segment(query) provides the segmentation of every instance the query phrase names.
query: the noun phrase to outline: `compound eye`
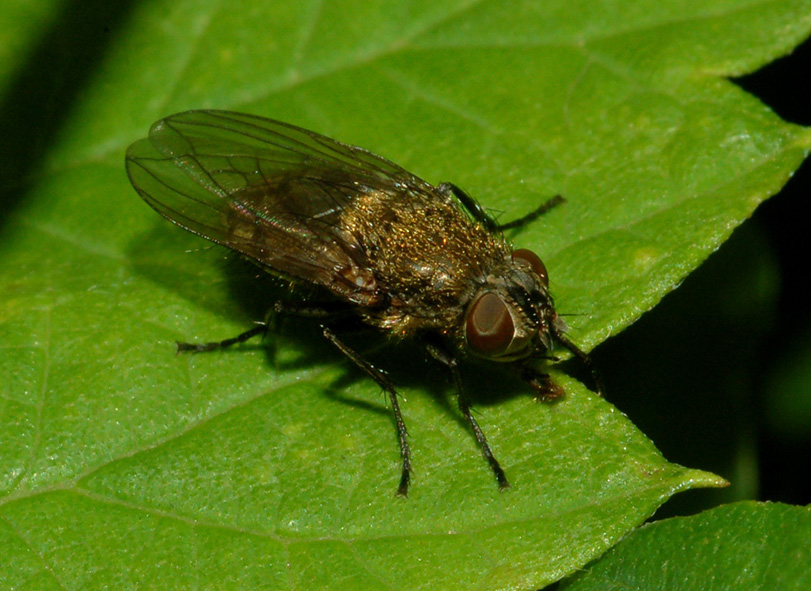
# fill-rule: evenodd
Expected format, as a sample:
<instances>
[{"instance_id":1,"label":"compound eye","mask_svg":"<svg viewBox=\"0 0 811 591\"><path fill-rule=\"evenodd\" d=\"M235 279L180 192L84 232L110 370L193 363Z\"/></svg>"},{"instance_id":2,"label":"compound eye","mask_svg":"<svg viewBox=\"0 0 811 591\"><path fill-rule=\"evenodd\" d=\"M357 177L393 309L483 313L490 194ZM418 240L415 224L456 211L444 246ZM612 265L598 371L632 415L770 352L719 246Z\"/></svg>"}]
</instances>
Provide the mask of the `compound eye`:
<instances>
[{"instance_id":1,"label":"compound eye","mask_svg":"<svg viewBox=\"0 0 811 591\"><path fill-rule=\"evenodd\" d=\"M515 328L512 318L506 305L502 299L494 293L489 292L480 296L472 305L471 311L466 322L466 339L471 350L476 354L487 357L497 356L505 351L512 342L515 335Z\"/></svg>"},{"instance_id":2,"label":"compound eye","mask_svg":"<svg viewBox=\"0 0 811 591\"><path fill-rule=\"evenodd\" d=\"M544 263L542 261L539 256L532 251L527 249L518 249L513 252L512 256L514 261L517 260L522 260L529 263L534 272L539 276L543 285L548 287L548 273Z\"/></svg>"}]
</instances>

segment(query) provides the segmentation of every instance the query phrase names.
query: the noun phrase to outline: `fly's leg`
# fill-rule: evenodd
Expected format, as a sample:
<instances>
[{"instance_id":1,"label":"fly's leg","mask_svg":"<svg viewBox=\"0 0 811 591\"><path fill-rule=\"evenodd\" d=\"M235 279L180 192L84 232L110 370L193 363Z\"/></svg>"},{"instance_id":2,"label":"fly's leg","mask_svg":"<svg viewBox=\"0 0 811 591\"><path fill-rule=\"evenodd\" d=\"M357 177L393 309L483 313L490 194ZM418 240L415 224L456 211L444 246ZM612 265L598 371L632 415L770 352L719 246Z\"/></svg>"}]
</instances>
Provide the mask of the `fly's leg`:
<instances>
[{"instance_id":1,"label":"fly's leg","mask_svg":"<svg viewBox=\"0 0 811 591\"><path fill-rule=\"evenodd\" d=\"M579 348L563 334L558 330L554 335L555 339L577 357L585 366L591 374L594 384L596 395L603 397L605 393L605 387L600 373L590 356Z\"/></svg>"},{"instance_id":2,"label":"fly's leg","mask_svg":"<svg viewBox=\"0 0 811 591\"><path fill-rule=\"evenodd\" d=\"M332 319L349 316L351 311L346 305L341 302L327 302L315 304L307 304L284 301L277 301L274 305L269 315L275 316L292 316L305 318Z\"/></svg>"},{"instance_id":3,"label":"fly's leg","mask_svg":"<svg viewBox=\"0 0 811 591\"><path fill-rule=\"evenodd\" d=\"M226 348L236 344L244 342L256 336L267 332L268 326L268 322L263 322L235 337L219 341L203 343L196 343L176 342L178 353L186 352L190 352L194 353L211 351Z\"/></svg>"},{"instance_id":4,"label":"fly's leg","mask_svg":"<svg viewBox=\"0 0 811 591\"><path fill-rule=\"evenodd\" d=\"M553 197L542 204L536 209L522 217L504 224L500 224L489 214L485 210L476 200L457 186L451 183L442 183L436 187L440 193L444 195L453 195L467 209L474 219L483 225L488 231L493 232L520 227L525 225L533 221L551 209L564 201L563 197L559 195Z\"/></svg>"},{"instance_id":5,"label":"fly's leg","mask_svg":"<svg viewBox=\"0 0 811 591\"><path fill-rule=\"evenodd\" d=\"M493 232L497 231L499 227L498 222L491 216L486 211L475 199L453 183L446 182L440 184L436 187L439 192L446 196L452 195L464 206L477 222L481 223L488 231Z\"/></svg>"},{"instance_id":6,"label":"fly's leg","mask_svg":"<svg viewBox=\"0 0 811 591\"><path fill-rule=\"evenodd\" d=\"M197 344L177 342L178 352L204 352L226 348L266 332L272 321L279 315L288 315L320 319L345 317L349 314L346 306L328 304L320 305L302 305L280 301L275 304L268 315L268 319L249 330L235 337L221 341ZM357 366L373 379L383 389L388 393L394 414L397 432L399 440L402 460L402 472L397 494L406 497L410 483L411 461L410 450L407 439L407 432L398 401L396 390L381 370L375 367L343 342L328 328L322 326L324 336Z\"/></svg>"},{"instance_id":7,"label":"fly's leg","mask_svg":"<svg viewBox=\"0 0 811 591\"><path fill-rule=\"evenodd\" d=\"M263 322L259 322L252 328L234 337L220 341L203 343L176 342L178 353L189 352L194 353L205 352L222 349L241 343L261 334L266 334L271 326L275 324L275 319L280 315L288 315L301 317L325 319L346 315L346 307L329 303L318 305L303 305L281 301L277 301L271 309Z\"/></svg>"},{"instance_id":8,"label":"fly's leg","mask_svg":"<svg viewBox=\"0 0 811 591\"><path fill-rule=\"evenodd\" d=\"M521 378L528 383L535 393L535 399L544 402L553 402L565 397L565 390L559 385L554 382L548 374L536 371L532 368L528 366L519 366L517 369Z\"/></svg>"},{"instance_id":9,"label":"fly's leg","mask_svg":"<svg viewBox=\"0 0 811 591\"><path fill-rule=\"evenodd\" d=\"M401 413L396 390L384 373L362 357L355 351L343 342L327 327L323 327L323 335L359 368L374 380L380 387L388 393L394 416L400 447L402 462L402 469L400 482L397 491L398 496L406 497L410 483L411 463L410 449L407 438L407 430Z\"/></svg>"},{"instance_id":10,"label":"fly's leg","mask_svg":"<svg viewBox=\"0 0 811 591\"><path fill-rule=\"evenodd\" d=\"M543 203L536 209L520 218L507 223L498 225L498 229L501 231L509 229L521 227L535 220L556 206L564 202L564 198L560 195L556 195Z\"/></svg>"},{"instance_id":11,"label":"fly's leg","mask_svg":"<svg viewBox=\"0 0 811 591\"><path fill-rule=\"evenodd\" d=\"M480 426L471 413L471 405L464 393L461 376L456 359L441 347L431 342L425 344L428 353L435 359L447 367L452 374L456 390L459 409L469 422L483 454L495 476L501 490L508 489L510 485L504 471L495 457Z\"/></svg>"},{"instance_id":12,"label":"fly's leg","mask_svg":"<svg viewBox=\"0 0 811 591\"><path fill-rule=\"evenodd\" d=\"M548 374L537 371L529 365L519 363L514 365L520 376L534 389L536 399L547 402L554 401L561 398L565 395L565 389L554 382ZM605 393L605 387L600 373L590 356L582 351L563 334L558 331L554 336L556 340L573 353L585 366L591 375L594 384L593 391L599 396L603 397ZM552 357L553 361L558 359Z\"/></svg>"}]
</instances>

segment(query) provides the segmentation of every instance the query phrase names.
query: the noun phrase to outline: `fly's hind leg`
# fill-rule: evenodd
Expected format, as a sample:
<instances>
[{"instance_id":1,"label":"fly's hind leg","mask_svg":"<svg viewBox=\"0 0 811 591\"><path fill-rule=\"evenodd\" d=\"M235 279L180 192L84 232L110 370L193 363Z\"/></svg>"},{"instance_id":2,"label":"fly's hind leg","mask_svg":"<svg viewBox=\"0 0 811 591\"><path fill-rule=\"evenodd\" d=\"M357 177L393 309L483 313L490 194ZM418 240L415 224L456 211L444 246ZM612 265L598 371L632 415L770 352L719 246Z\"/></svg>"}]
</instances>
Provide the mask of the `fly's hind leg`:
<instances>
[{"instance_id":1,"label":"fly's hind leg","mask_svg":"<svg viewBox=\"0 0 811 591\"><path fill-rule=\"evenodd\" d=\"M471 405L464 392L461 376L456 359L449 354L445 349L434 343L426 342L426 349L431 356L449 369L453 377L456 390L459 409L468 421L482 452L490 467L498 483L501 490L508 489L510 485L505 473L492 451L486 438L478 423L471 413Z\"/></svg>"},{"instance_id":2,"label":"fly's hind leg","mask_svg":"<svg viewBox=\"0 0 811 591\"><path fill-rule=\"evenodd\" d=\"M500 224L472 197L460 188L451 183L442 183L436 187L440 193L444 195L452 194L465 207L475 220L482 224L487 230L492 232L521 227L533 221L554 207L564 202L563 196L558 195L547 200L531 212L511 222Z\"/></svg>"},{"instance_id":3,"label":"fly's hind leg","mask_svg":"<svg viewBox=\"0 0 811 591\"><path fill-rule=\"evenodd\" d=\"M204 343L196 343L176 342L177 349L177 353L190 352L194 353L211 351L226 348L236 344L244 342L256 336L267 332L268 326L268 322L261 322L252 328L235 337L223 340Z\"/></svg>"},{"instance_id":4,"label":"fly's hind leg","mask_svg":"<svg viewBox=\"0 0 811 591\"><path fill-rule=\"evenodd\" d=\"M411 465L411 458L410 449L407 438L407 430L401 412L397 396L397 392L382 370L377 368L338 338L328 327L323 327L323 335L359 368L374 380L388 394L394 415L397 433L399 440L402 462L402 468L400 481L397 491L398 496L406 497L410 483Z\"/></svg>"},{"instance_id":5,"label":"fly's hind leg","mask_svg":"<svg viewBox=\"0 0 811 591\"><path fill-rule=\"evenodd\" d=\"M271 327L275 325L275 320L281 315L323 319L340 317L346 315L347 309L339 303L328 303L313 305L305 305L281 301L277 301L267 314L264 321L256 323L254 327L234 337L219 341L199 343L176 342L178 353L190 352L194 353L205 352L223 349L246 341L256 336L266 334Z\"/></svg>"}]
</instances>

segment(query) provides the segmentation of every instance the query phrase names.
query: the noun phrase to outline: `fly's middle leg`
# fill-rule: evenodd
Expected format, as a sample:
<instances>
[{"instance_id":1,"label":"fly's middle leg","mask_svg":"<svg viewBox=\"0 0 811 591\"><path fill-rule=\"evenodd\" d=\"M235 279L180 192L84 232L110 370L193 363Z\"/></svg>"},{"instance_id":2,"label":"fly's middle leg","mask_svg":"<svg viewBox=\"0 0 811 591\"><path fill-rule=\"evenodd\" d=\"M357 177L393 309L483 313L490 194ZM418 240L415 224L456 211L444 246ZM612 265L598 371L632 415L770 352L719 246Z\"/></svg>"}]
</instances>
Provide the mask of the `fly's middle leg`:
<instances>
[{"instance_id":1,"label":"fly's middle leg","mask_svg":"<svg viewBox=\"0 0 811 591\"><path fill-rule=\"evenodd\" d=\"M401 476L397 491L398 496L406 497L410 483L411 467L411 457L407 431L400 408L396 390L383 371L377 368L338 338L329 327L323 327L323 335L360 369L369 376L388 394L394 415L396 428L399 440L402 462Z\"/></svg>"}]
</instances>

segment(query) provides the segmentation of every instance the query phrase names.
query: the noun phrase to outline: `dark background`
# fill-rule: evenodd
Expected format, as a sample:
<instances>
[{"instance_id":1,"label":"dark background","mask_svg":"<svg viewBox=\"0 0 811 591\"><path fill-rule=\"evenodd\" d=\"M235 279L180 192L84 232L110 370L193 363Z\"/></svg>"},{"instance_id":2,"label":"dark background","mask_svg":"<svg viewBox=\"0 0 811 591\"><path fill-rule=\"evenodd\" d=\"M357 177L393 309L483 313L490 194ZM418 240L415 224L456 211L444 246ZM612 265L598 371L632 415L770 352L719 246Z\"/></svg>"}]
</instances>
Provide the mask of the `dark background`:
<instances>
[{"instance_id":1,"label":"dark background","mask_svg":"<svg viewBox=\"0 0 811 591\"><path fill-rule=\"evenodd\" d=\"M808 297L810 291L808 273L811 268L811 209L808 204L811 193L811 160L807 159L779 195L765 203L756 213L753 221L764 233L776 256L780 275L776 319L762 358L767 362L783 356L790 350L808 344L811 333L811 308ZM759 445L761 472L761 494L764 499L801 504L811 504L811 424L807 423L804 435L789 438L761 424ZM758 72L737 81L743 88L756 95L785 120L805 126L811 126L811 40L807 40L792 55L770 65ZM811 382L805 384L805 400L811 399ZM760 391L761 397L769 397L769 391Z\"/></svg>"},{"instance_id":2,"label":"dark background","mask_svg":"<svg viewBox=\"0 0 811 591\"><path fill-rule=\"evenodd\" d=\"M808 205L811 192L811 160L807 160L780 193L761 205L752 218L735 231L732 237L677 289L635 324L596 349L593 356L606 377L609 398L651 439L670 461L720 474L732 482L728 489L696 491L673 498L656 517L693 513L720 503L744 499L779 501L795 504L811 504L811 306L809 302L808 274L811 269L811 217ZM758 97L788 122L811 127L811 41L807 41L791 54L752 74L733 81ZM796 377L805 369L809 381Z\"/></svg>"}]
</instances>

